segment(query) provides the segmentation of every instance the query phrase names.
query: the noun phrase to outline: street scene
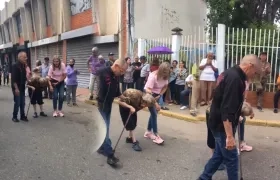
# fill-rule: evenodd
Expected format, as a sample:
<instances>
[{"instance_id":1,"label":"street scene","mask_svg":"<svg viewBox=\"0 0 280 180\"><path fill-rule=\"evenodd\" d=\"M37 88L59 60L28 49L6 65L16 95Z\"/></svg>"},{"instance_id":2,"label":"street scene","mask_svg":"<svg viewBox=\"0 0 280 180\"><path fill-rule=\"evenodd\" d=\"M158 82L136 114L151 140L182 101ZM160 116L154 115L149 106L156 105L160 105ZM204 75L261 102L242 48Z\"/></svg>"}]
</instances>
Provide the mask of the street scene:
<instances>
[{"instance_id":1,"label":"street scene","mask_svg":"<svg viewBox=\"0 0 280 180\"><path fill-rule=\"evenodd\" d=\"M211 155L211 151L206 144L206 136L207 134L205 122L197 123L191 123L159 115L158 124L162 136L165 140L164 145L159 146L144 138L143 134L146 128L149 113L145 111L140 111L136 135L143 149L143 152L134 152L130 144L125 143L126 131L122 138L116 152L122 164L122 168L118 169L114 169L107 165L104 157L96 153L91 153L91 147L95 140L95 135L98 130L95 125L95 119L96 107L78 101L79 107L65 107L65 117L55 118L51 116L51 101L45 100L45 111L48 117L32 118L32 113L29 113L29 122L21 122L16 124L11 120L11 116L13 104L11 89L3 86L0 90L1 111L0 132L1 141L0 139L0 179L7 180L33 180L37 179L48 180L109 180L113 179L118 180L140 180L144 179L149 180L157 179L162 180L168 180L197 179L203 169L204 165ZM242 154L244 179L253 180L278 180L280 176L279 167L280 169L280 144L279 129L277 128L254 126L246 126L246 141L255 148L252 152L243 152ZM116 143L118 137L123 127L118 109L118 106L114 105L112 111L112 122L110 132L113 144ZM212 179L222 180L226 180L226 171L220 171ZM28 97L25 102L29 102Z\"/></svg>"}]
</instances>

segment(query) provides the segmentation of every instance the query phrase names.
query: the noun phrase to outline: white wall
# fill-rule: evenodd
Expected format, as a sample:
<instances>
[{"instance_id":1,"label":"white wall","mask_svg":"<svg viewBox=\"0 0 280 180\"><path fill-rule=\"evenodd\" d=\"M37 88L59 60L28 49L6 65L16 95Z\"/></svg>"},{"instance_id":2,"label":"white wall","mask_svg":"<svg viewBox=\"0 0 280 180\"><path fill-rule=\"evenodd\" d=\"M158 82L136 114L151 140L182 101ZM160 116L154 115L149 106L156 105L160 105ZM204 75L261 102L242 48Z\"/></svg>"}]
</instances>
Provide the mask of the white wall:
<instances>
[{"instance_id":1,"label":"white wall","mask_svg":"<svg viewBox=\"0 0 280 180\"><path fill-rule=\"evenodd\" d=\"M156 38L168 37L172 34L171 29L178 27L182 28L184 35L192 34L191 30L196 26L197 27L199 26L203 28L206 26L206 18L207 8L205 3L201 0L134 0L135 7L134 11L135 21L135 38L149 38L147 39Z\"/></svg>"}]
</instances>

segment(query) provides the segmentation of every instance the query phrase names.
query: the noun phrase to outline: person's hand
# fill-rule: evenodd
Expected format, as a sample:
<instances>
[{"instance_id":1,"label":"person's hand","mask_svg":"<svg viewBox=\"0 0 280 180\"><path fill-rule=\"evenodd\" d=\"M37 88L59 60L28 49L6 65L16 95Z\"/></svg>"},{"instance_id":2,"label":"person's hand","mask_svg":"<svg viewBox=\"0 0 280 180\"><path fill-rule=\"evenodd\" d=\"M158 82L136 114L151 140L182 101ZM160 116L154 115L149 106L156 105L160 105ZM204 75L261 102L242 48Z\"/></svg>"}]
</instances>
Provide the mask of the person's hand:
<instances>
[{"instance_id":1,"label":"person's hand","mask_svg":"<svg viewBox=\"0 0 280 180\"><path fill-rule=\"evenodd\" d=\"M31 86L29 87L33 90L31 91L35 91L35 87Z\"/></svg>"},{"instance_id":2,"label":"person's hand","mask_svg":"<svg viewBox=\"0 0 280 180\"><path fill-rule=\"evenodd\" d=\"M53 87L51 85L50 88L49 88L52 93L53 91Z\"/></svg>"},{"instance_id":3,"label":"person's hand","mask_svg":"<svg viewBox=\"0 0 280 180\"><path fill-rule=\"evenodd\" d=\"M211 65L212 64L212 60L211 59L207 59L207 65Z\"/></svg>"},{"instance_id":4,"label":"person's hand","mask_svg":"<svg viewBox=\"0 0 280 180\"><path fill-rule=\"evenodd\" d=\"M233 136L228 136L226 139L226 147L224 147L228 150L234 150L232 149L236 148L236 144L235 140Z\"/></svg>"},{"instance_id":5,"label":"person's hand","mask_svg":"<svg viewBox=\"0 0 280 180\"><path fill-rule=\"evenodd\" d=\"M243 120L243 117L241 115L239 118L239 119L240 124Z\"/></svg>"},{"instance_id":6,"label":"person's hand","mask_svg":"<svg viewBox=\"0 0 280 180\"><path fill-rule=\"evenodd\" d=\"M250 114L250 119L253 119L254 117L254 112L252 112L251 116Z\"/></svg>"},{"instance_id":7,"label":"person's hand","mask_svg":"<svg viewBox=\"0 0 280 180\"><path fill-rule=\"evenodd\" d=\"M131 106L130 109L130 114L136 113L134 112L136 111L135 108Z\"/></svg>"},{"instance_id":8,"label":"person's hand","mask_svg":"<svg viewBox=\"0 0 280 180\"><path fill-rule=\"evenodd\" d=\"M155 106L157 111L160 111L161 107L160 108L159 104L155 103L157 104Z\"/></svg>"},{"instance_id":9,"label":"person's hand","mask_svg":"<svg viewBox=\"0 0 280 180\"><path fill-rule=\"evenodd\" d=\"M15 89L15 96L19 96L20 93L18 89Z\"/></svg>"}]
</instances>

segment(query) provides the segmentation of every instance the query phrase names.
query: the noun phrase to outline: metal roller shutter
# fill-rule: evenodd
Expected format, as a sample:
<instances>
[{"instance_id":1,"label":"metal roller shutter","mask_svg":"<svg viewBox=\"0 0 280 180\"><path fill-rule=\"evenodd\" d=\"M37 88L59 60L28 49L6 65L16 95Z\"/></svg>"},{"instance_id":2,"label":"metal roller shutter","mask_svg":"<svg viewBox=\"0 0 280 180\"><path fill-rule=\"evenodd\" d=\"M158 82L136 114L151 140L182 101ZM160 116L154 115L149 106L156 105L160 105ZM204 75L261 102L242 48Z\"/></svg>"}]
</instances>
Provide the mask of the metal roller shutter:
<instances>
[{"instance_id":1,"label":"metal roller shutter","mask_svg":"<svg viewBox=\"0 0 280 180\"><path fill-rule=\"evenodd\" d=\"M63 61L62 52L63 46L62 42L58 42L58 43L49 44L48 47L48 56L50 59L51 61L55 55L59 57L61 60L62 61Z\"/></svg>"},{"instance_id":2,"label":"metal roller shutter","mask_svg":"<svg viewBox=\"0 0 280 180\"><path fill-rule=\"evenodd\" d=\"M115 54L114 56L116 60L117 58L118 60L119 55L118 57L118 43L107 43L105 44L99 44L95 45L99 48L99 52L107 61L108 59L108 54L111 52Z\"/></svg>"},{"instance_id":3,"label":"metal roller shutter","mask_svg":"<svg viewBox=\"0 0 280 180\"><path fill-rule=\"evenodd\" d=\"M30 57L31 68L32 70L35 66L36 56L36 49L35 48L31 48L30 51L30 55L29 59Z\"/></svg>"},{"instance_id":4,"label":"metal roller shutter","mask_svg":"<svg viewBox=\"0 0 280 180\"><path fill-rule=\"evenodd\" d=\"M74 58L75 60L75 67L80 71L80 75L78 75L78 86L84 88L88 88L89 85L90 75L87 68L87 61L90 56L92 53L91 51L93 46L92 41L93 36L87 36L78 38L75 39L67 40L67 60Z\"/></svg>"},{"instance_id":5,"label":"metal roller shutter","mask_svg":"<svg viewBox=\"0 0 280 180\"><path fill-rule=\"evenodd\" d=\"M48 57L48 46L46 45L44 46L40 46L36 47L36 55L37 53L36 59L33 59L31 63L32 64L32 68L34 68L36 63L36 60L41 60L39 61L44 62L44 58L47 57Z\"/></svg>"}]
</instances>

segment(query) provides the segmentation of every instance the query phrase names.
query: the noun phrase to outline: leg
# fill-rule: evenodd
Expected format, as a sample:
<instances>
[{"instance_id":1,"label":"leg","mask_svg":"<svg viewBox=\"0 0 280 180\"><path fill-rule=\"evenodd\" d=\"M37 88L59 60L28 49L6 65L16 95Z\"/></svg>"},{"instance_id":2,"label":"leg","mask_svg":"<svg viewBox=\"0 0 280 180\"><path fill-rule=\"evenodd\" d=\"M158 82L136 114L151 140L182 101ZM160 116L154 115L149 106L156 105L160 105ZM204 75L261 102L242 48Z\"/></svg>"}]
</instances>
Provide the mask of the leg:
<instances>
[{"instance_id":1,"label":"leg","mask_svg":"<svg viewBox=\"0 0 280 180\"><path fill-rule=\"evenodd\" d=\"M280 96L280 90L277 90L274 96L274 109L278 109L278 105Z\"/></svg>"},{"instance_id":2,"label":"leg","mask_svg":"<svg viewBox=\"0 0 280 180\"><path fill-rule=\"evenodd\" d=\"M240 137L238 137L241 143L240 148L241 152L245 151L248 152L252 151L253 149L253 147L246 144L245 139L245 127L246 117L243 117L243 119L239 126L240 126Z\"/></svg>"},{"instance_id":3,"label":"leg","mask_svg":"<svg viewBox=\"0 0 280 180\"><path fill-rule=\"evenodd\" d=\"M7 84L9 84L9 74L7 77Z\"/></svg>"},{"instance_id":4,"label":"leg","mask_svg":"<svg viewBox=\"0 0 280 180\"><path fill-rule=\"evenodd\" d=\"M93 95L94 85L94 75L92 74L90 74L90 81L89 85L90 99L91 101L93 99Z\"/></svg>"},{"instance_id":5,"label":"leg","mask_svg":"<svg viewBox=\"0 0 280 180\"><path fill-rule=\"evenodd\" d=\"M180 94L179 89L179 85L175 84L174 87L175 85L174 89L175 88L174 98L174 102L175 104L179 104L180 100L180 98L178 97Z\"/></svg>"},{"instance_id":6,"label":"leg","mask_svg":"<svg viewBox=\"0 0 280 180\"><path fill-rule=\"evenodd\" d=\"M134 88L134 83L128 83L127 89L128 88L134 89L132 88Z\"/></svg>"},{"instance_id":7,"label":"leg","mask_svg":"<svg viewBox=\"0 0 280 180\"><path fill-rule=\"evenodd\" d=\"M58 96L59 90L58 85L54 87L53 90L53 110L56 111L57 111L57 106Z\"/></svg>"},{"instance_id":8,"label":"leg","mask_svg":"<svg viewBox=\"0 0 280 180\"><path fill-rule=\"evenodd\" d=\"M189 104L188 100L189 92L189 91L190 90L186 89L180 92L180 100L182 107L190 105Z\"/></svg>"},{"instance_id":9,"label":"leg","mask_svg":"<svg viewBox=\"0 0 280 180\"><path fill-rule=\"evenodd\" d=\"M14 102L13 115L13 119L17 119L19 109L20 103L20 97L15 95L15 92L13 91L14 98Z\"/></svg>"},{"instance_id":10,"label":"leg","mask_svg":"<svg viewBox=\"0 0 280 180\"><path fill-rule=\"evenodd\" d=\"M211 100L214 87L215 83L216 82L208 81L207 84L207 101L205 102L209 103L210 99Z\"/></svg>"},{"instance_id":11,"label":"leg","mask_svg":"<svg viewBox=\"0 0 280 180\"><path fill-rule=\"evenodd\" d=\"M58 95L59 93L58 101L59 105L58 106L58 110L61 111L63 107L64 95L64 87L65 85L63 81L58 87Z\"/></svg>"},{"instance_id":12,"label":"leg","mask_svg":"<svg viewBox=\"0 0 280 180\"><path fill-rule=\"evenodd\" d=\"M21 119L24 118L22 119L26 119L25 114L25 92L20 92L20 109Z\"/></svg>"},{"instance_id":13,"label":"leg","mask_svg":"<svg viewBox=\"0 0 280 180\"><path fill-rule=\"evenodd\" d=\"M74 87L70 85L67 85L67 89L65 90L67 90L66 97L67 104L70 104L70 96L73 90L72 88Z\"/></svg>"},{"instance_id":14,"label":"leg","mask_svg":"<svg viewBox=\"0 0 280 180\"><path fill-rule=\"evenodd\" d=\"M72 88L72 100L73 104L76 104L76 97L77 85L73 85Z\"/></svg>"},{"instance_id":15,"label":"leg","mask_svg":"<svg viewBox=\"0 0 280 180\"><path fill-rule=\"evenodd\" d=\"M193 83L192 87L191 98L191 107L190 111L191 115L196 116L197 110L198 101L200 92L200 82L196 80L195 80L191 83Z\"/></svg>"},{"instance_id":16,"label":"leg","mask_svg":"<svg viewBox=\"0 0 280 180\"><path fill-rule=\"evenodd\" d=\"M122 94L126 89L127 85L128 84L123 82L122 85L122 92L121 90Z\"/></svg>"},{"instance_id":17,"label":"leg","mask_svg":"<svg viewBox=\"0 0 280 180\"><path fill-rule=\"evenodd\" d=\"M263 104L263 99L265 88L266 83L261 82L263 83L261 83L262 89L263 90L258 91L257 94L257 106L259 110L262 110L262 104L263 106L262 102Z\"/></svg>"},{"instance_id":18,"label":"leg","mask_svg":"<svg viewBox=\"0 0 280 180\"><path fill-rule=\"evenodd\" d=\"M200 102L202 106L205 105L206 105L207 101L206 93L207 91L207 82L205 81L200 81L200 94L201 100L200 98L201 101Z\"/></svg>"}]
</instances>

